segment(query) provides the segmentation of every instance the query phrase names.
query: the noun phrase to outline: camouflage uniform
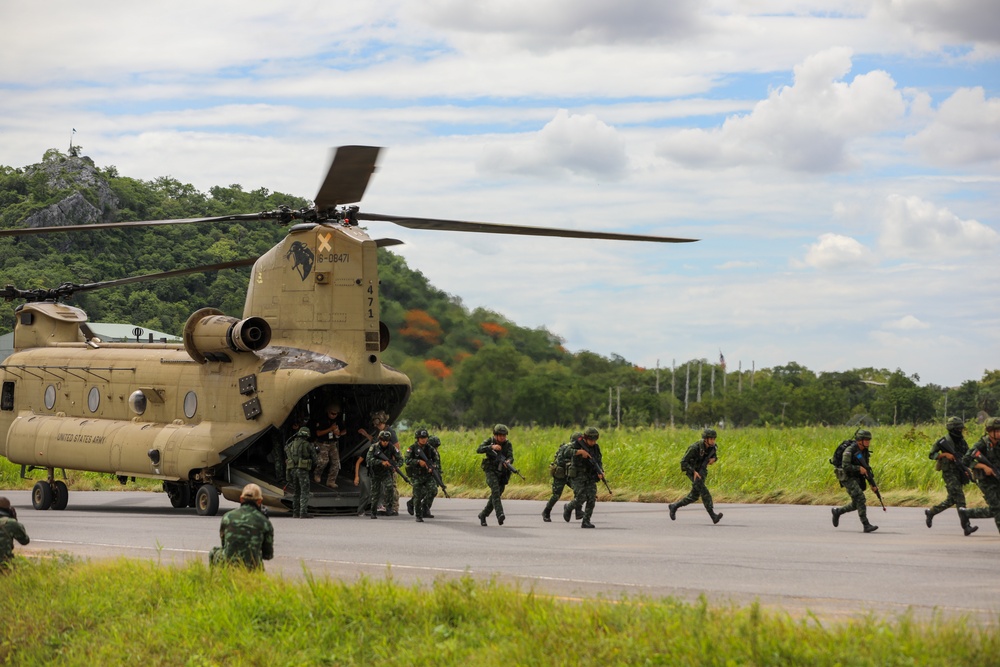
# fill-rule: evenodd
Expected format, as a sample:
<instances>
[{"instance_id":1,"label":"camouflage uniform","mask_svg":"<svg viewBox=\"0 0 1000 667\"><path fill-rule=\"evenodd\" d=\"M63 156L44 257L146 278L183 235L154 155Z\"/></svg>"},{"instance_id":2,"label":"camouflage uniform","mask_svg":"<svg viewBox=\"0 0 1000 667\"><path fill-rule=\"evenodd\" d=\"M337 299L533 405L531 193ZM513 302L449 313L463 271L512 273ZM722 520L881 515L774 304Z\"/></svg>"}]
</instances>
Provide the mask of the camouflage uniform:
<instances>
[{"instance_id":1,"label":"camouflage uniform","mask_svg":"<svg viewBox=\"0 0 1000 667\"><path fill-rule=\"evenodd\" d=\"M603 468L602 454L595 437L592 445L584 439L571 443L572 450L570 466L567 473L575 497L564 508L563 517L568 523L572 511L583 508L582 528L592 528L591 518L596 504L597 492L597 485L599 478L597 467ZM577 453L581 451L585 451L598 466L593 465L590 459L585 459ZM590 437L589 428L584 437Z\"/></svg>"},{"instance_id":2,"label":"camouflage uniform","mask_svg":"<svg viewBox=\"0 0 1000 667\"><path fill-rule=\"evenodd\" d=\"M226 513L221 522L220 531L222 546L213 548L210 554L210 565L232 564L244 566L248 569L263 569L263 560L273 559L273 528L269 519L261 510L255 501L244 501L238 509Z\"/></svg>"},{"instance_id":3,"label":"camouflage uniform","mask_svg":"<svg viewBox=\"0 0 1000 667\"><path fill-rule=\"evenodd\" d=\"M573 443L582 437L583 433L574 433L571 437L570 441L559 446L550 467L550 474L552 478L552 493L543 510L542 515L545 522L551 522L551 510L559 500L566 486L570 483L567 473L574 450Z\"/></svg>"},{"instance_id":4,"label":"camouflage uniform","mask_svg":"<svg viewBox=\"0 0 1000 667\"><path fill-rule=\"evenodd\" d=\"M963 488L970 480L966 475L961 463L968 452L969 448L963 436L961 421L956 419L958 423L956 428L950 428L947 435L935 442L929 454L929 458L936 461L936 468L940 471L947 490L947 497L944 501L925 511L927 527L931 527L934 516L953 506L957 507L961 525L967 536L979 528L970 526L968 516L959 510L966 507L966 500ZM954 455L958 461L939 456L942 452Z\"/></svg>"},{"instance_id":5,"label":"camouflage uniform","mask_svg":"<svg viewBox=\"0 0 1000 667\"><path fill-rule=\"evenodd\" d=\"M379 504L383 502L387 506L391 505L391 501L393 473L393 468L384 464L379 454L384 456L398 467L403 462L400 454L394 446L387 440L378 439L368 450L367 459L371 488L370 497L370 518L377 518L377 509Z\"/></svg>"},{"instance_id":6,"label":"camouflage uniform","mask_svg":"<svg viewBox=\"0 0 1000 667\"><path fill-rule=\"evenodd\" d=\"M313 471L313 480L317 483L323 483L331 487L336 487L341 465L338 434L341 425L339 416L331 418L325 413L317 418L313 423L311 435L315 443L316 455L315 467ZM334 427L334 431L329 431L330 427ZM320 435L319 431L328 431Z\"/></svg>"},{"instance_id":7,"label":"camouflage uniform","mask_svg":"<svg viewBox=\"0 0 1000 667\"><path fill-rule=\"evenodd\" d=\"M704 506L715 524L722 518L722 513L715 513L713 499L709 490L706 485L708 465L717 460L717 446L707 444L706 440L715 437L715 431L706 430L705 433L712 432L711 436L705 437L689 446L680 463L681 470L686 474L692 484L691 490L687 496L669 506L670 518L674 520L677 509L692 503L700 498ZM694 476L695 471L699 474L700 478L696 480Z\"/></svg>"},{"instance_id":8,"label":"camouflage uniform","mask_svg":"<svg viewBox=\"0 0 1000 667\"><path fill-rule=\"evenodd\" d=\"M501 496L510 478L511 472L501 464L494 461L488 454L481 462L481 466L485 473L486 481L490 491L490 497L485 507L478 516L482 525L486 526L486 519L495 509L498 524L502 526L505 519ZM512 444L509 439L501 442L490 436L477 449L477 453L484 454L495 444L501 445L501 451L494 452L512 465L514 458ZM506 434L507 430L505 427L501 433Z\"/></svg>"},{"instance_id":9,"label":"camouflage uniform","mask_svg":"<svg viewBox=\"0 0 1000 667\"><path fill-rule=\"evenodd\" d=\"M310 432L307 427L303 427L285 444L287 475L293 498L293 517L308 517L308 504L310 496L310 490L311 472L316 454L314 448L309 440Z\"/></svg>"},{"instance_id":10,"label":"camouflage uniform","mask_svg":"<svg viewBox=\"0 0 1000 667\"><path fill-rule=\"evenodd\" d=\"M861 476L860 468L864 467L870 474L870 448L861 448L857 441L853 441L843 452L841 468L835 468L835 473L841 485L848 493L851 498L851 503L833 510L834 520L834 526L838 525L840 516L856 510L865 532L872 532L878 528L868 521L865 493L867 486L866 478Z\"/></svg>"},{"instance_id":11,"label":"camouflage uniform","mask_svg":"<svg viewBox=\"0 0 1000 667\"><path fill-rule=\"evenodd\" d=\"M433 518L429 511L431 502L437 494L438 485L431 470L421 465L422 461L417 450L421 450L431 466L440 471L440 460L437 451L429 444L421 445L419 440L408 448L405 458L406 470L410 478L413 491L413 512L418 522L422 522L424 518Z\"/></svg>"},{"instance_id":12,"label":"camouflage uniform","mask_svg":"<svg viewBox=\"0 0 1000 667\"><path fill-rule=\"evenodd\" d=\"M996 473L1000 473L1000 447L997 442L991 438L988 431L969 451L965 459L968 466L973 469L972 474L982 492L988 507L961 510L960 513L969 518L993 518L1000 532L1000 478L995 475L989 475L975 466L980 463L992 467ZM994 427L999 430L990 431L1000 436L1000 418L994 418L987 423L987 429Z\"/></svg>"},{"instance_id":13,"label":"camouflage uniform","mask_svg":"<svg viewBox=\"0 0 1000 667\"><path fill-rule=\"evenodd\" d=\"M0 507L0 572L7 570L11 565L14 555L14 540L26 546L30 540L23 525L16 520L16 512L9 506L9 502L3 499L5 506Z\"/></svg>"}]
</instances>

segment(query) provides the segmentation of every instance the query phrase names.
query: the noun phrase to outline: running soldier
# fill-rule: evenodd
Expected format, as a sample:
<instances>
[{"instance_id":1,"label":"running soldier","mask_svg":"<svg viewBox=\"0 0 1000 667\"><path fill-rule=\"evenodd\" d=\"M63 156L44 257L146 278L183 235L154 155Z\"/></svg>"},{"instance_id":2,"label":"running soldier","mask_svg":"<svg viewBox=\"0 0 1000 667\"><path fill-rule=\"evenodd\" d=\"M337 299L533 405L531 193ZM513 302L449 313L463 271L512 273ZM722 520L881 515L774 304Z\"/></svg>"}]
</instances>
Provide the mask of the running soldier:
<instances>
[{"instance_id":1,"label":"running soldier","mask_svg":"<svg viewBox=\"0 0 1000 667\"><path fill-rule=\"evenodd\" d=\"M303 426L285 443L286 463L286 473L293 500L292 518L311 518L308 509L311 474L316 454L315 450L310 441L310 428Z\"/></svg>"},{"instance_id":2,"label":"running soldier","mask_svg":"<svg viewBox=\"0 0 1000 667\"><path fill-rule=\"evenodd\" d=\"M552 493L542 512L543 521L551 523L551 511L560 498L565 488L569 483L567 472L575 447L573 443L583 438L583 432L576 432L571 435L570 441L559 446L550 467L550 474L552 478ZM582 513L578 513L577 519L582 518Z\"/></svg>"},{"instance_id":3,"label":"running soldier","mask_svg":"<svg viewBox=\"0 0 1000 667\"><path fill-rule=\"evenodd\" d=\"M936 469L941 472L947 491L947 499L930 509L925 510L926 524L928 528L932 527L933 517L955 505L959 516L961 526L966 536L978 530L978 526L972 526L963 510L967 506L963 486L971 482L971 473L962 461L970 449L963 436L965 424L959 417L949 417L946 423L947 435L935 442L929 454L929 458L936 461Z\"/></svg>"},{"instance_id":4,"label":"running soldier","mask_svg":"<svg viewBox=\"0 0 1000 667\"><path fill-rule=\"evenodd\" d=\"M479 513L478 517L482 526L487 526L487 518L495 509L498 525L502 526L505 519L501 496L510 478L514 457L512 444L508 439L509 430L504 424L496 424L493 430L493 436L485 440L477 449L477 453L486 455L481 464L490 490L490 497L484 509Z\"/></svg>"},{"instance_id":5,"label":"running soldier","mask_svg":"<svg viewBox=\"0 0 1000 667\"><path fill-rule=\"evenodd\" d=\"M226 513L221 522L220 529L221 547L215 547L210 551L209 560L212 566L227 564L239 565L251 570L263 569L263 560L273 559L273 528L270 521L261 508L263 495L261 488L256 484L250 483L245 486L240 495L240 508Z\"/></svg>"},{"instance_id":6,"label":"running soldier","mask_svg":"<svg viewBox=\"0 0 1000 667\"><path fill-rule=\"evenodd\" d=\"M988 508L960 509L959 514L967 518L993 518L1000 531L1000 446L1000 416L988 419L985 426L986 432L967 454L965 459L966 465L972 469L973 476L980 488Z\"/></svg>"},{"instance_id":7,"label":"running soldier","mask_svg":"<svg viewBox=\"0 0 1000 667\"><path fill-rule=\"evenodd\" d=\"M873 479L870 475L870 443L873 436L868 430L860 429L855 434L854 438L843 451L840 467L835 467L835 473L842 487L846 489L851 498L851 503L842 507L832 509L832 524L838 528L840 516L846 513L857 510L859 518L863 526L864 533L870 533L877 530L878 526L870 523L867 518L866 500L864 492L867 485L866 479ZM877 491L877 486L873 483L872 488Z\"/></svg>"},{"instance_id":8,"label":"running soldier","mask_svg":"<svg viewBox=\"0 0 1000 667\"><path fill-rule=\"evenodd\" d=\"M692 503L700 498L715 525L724 517L721 512L715 514L712 496L706 485L706 481L708 466L714 464L717 460L717 448L716 444L717 432L713 429L707 428L702 431L702 439L690 445L680 463L682 470L692 482L692 488L688 495L682 499L668 506L670 519L675 521L677 509Z\"/></svg>"},{"instance_id":9,"label":"running soldier","mask_svg":"<svg viewBox=\"0 0 1000 667\"><path fill-rule=\"evenodd\" d=\"M595 427L588 427L584 432L582 440L577 440L573 445L571 461L568 473L575 498L564 506L563 515L564 521L569 522L574 509L583 508L583 517L581 527L587 529L595 527L591 519L596 504L597 482L604 479L602 454L598 444L599 432Z\"/></svg>"}]
</instances>

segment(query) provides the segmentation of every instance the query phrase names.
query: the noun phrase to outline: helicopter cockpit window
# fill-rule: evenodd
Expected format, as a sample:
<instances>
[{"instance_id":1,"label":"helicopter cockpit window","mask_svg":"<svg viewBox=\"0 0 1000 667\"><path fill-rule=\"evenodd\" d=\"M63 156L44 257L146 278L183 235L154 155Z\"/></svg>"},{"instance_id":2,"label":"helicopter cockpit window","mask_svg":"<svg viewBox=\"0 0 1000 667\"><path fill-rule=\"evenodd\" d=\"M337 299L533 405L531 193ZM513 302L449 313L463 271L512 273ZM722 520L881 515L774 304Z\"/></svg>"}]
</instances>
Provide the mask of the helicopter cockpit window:
<instances>
[{"instance_id":1,"label":"helicopter cockpit window","mask_svg":"<svg viewBox=\"0 0 1000 667\"><path fill-rule=\"evenodd\" d=\"M96 387L92 387L88 395L88 406L89 410L93 413L97 411L100 405L100 390Z\"/></svg>"},{"instance_id":2,"label":"helicopter cockpit window","mask_svg":"<svg viewBox=\"0 0 1000 667\"><path fill-rule=\"evenodd\" d=\"M130 395L128 402L130 407L135 414L142 415L145 411L147 404L147 400L145 394L141 391L137 390Z\"/></svg>"},{"instance_id":3,"label":"helicopter cockpit window","mask_svg":"<svg viewBox=\"0 0 1000 667\"><path fill-rule=\"evenodd\" d=\"M44 392L44 404L46 409L50 410L54 407L56 399L56 388L52 385L48 385Z\"/></svg>"},{"instance_id":4,"label":"helicopter cockpit window","mask_svg":"<svg viewBox=\"0 0 1000 667\"><path fill-rule=\"evenodd\" d=\"M15 385L14 382L3 382L2 389L2 394L0 394L0 409L7 411L10 411L14 409L14 389Z\"/></svg>"},{"instance_id":5,"label":"helicopter cockpit window","mask_svg":"<svg viewBox=\"0 0 1000 667\"><path fill-rule=\"evenodd\" d=\"M184 402L184 413L187 418L190 419L194 417L197 411L198 401L196 393L194 391L190 391L185 395Z\"/></svg>"}]
</instances>

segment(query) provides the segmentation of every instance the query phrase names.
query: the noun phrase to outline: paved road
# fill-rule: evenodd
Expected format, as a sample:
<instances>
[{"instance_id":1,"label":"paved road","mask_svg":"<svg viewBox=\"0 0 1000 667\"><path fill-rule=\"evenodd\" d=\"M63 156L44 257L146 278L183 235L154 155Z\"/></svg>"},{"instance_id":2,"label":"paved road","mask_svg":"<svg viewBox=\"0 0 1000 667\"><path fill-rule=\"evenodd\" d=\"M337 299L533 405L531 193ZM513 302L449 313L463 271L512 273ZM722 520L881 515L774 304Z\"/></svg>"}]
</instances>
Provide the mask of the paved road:
<instances>
[{"instance_id":1,"label":"paved road","mask_svg":"<svg viewBox=\"0 0 1000 667\"><path fill-rule=\"evenodd\" d=\"M1000 620L1000 582L995 577L1000 538L992 521L979 521L980 532L965 538L953 509L937 518L934 528L928 531L920 508L889 508L889 512L869 511L880 531L863 535L856 515L845 515L838 530L832 527L828 507L777 505L717 505L726 517L714 526L700 505L682 509L672 523L663 504L599 503L594 518L597 530L580 530L578 522L564 523L558 507L550 524L541 522L541 501L505 501L506 525L481 527L475 516L485 501L439 498L434 505L435 518L418 525L411 517L327 517L304 520L275 516L276 556L266 570L297 578L304 569L338 578L390 575L400 583L429 582L439 577L491 578L562 597L673 596L692 601L703 595L713 602L760 603L799 615L809 610L827 619L873 611L889 617L911 609L918 618L928 618L937 610L947 615L965 614L985 624ZM6 491L33 541L24 551L59 550L94 558L124 555L173 562L202 559L218 541L219 517L198 517L193 510L172 510L164 494L136 492L71 492L68 510L34 511L27 491ZM222 499L220 513L236 506Z\"/></svg>"}]
</instances>

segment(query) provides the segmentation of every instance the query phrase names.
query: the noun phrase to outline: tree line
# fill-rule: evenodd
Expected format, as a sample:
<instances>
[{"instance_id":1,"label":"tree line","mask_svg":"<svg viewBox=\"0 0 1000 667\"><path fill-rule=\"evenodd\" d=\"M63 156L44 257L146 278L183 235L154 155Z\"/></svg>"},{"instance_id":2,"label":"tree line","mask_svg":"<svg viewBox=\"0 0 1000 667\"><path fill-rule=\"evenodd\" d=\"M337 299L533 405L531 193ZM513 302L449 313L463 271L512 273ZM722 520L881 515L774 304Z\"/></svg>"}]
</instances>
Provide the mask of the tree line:
<instances>
[{"instance_id":1,"label":"tree line","mask_svg":"<svg viewBox=\"0 0 1000 667\"><path fill-rule=\"evenodd\" d=\"M900 370L866 368L818 374L796 363L737 373L703 359L689 360L673 369L641 369L622 356L566 351L563 340L544 328L528 329L487 308L467 309L459 298L435 288L400 256L380 248L381 316L393 338L382 359L410 376L415 391L401 418L410 422L450 428L472 427L496 422L561 426L594 425L774 425L841 424L861 419L884 424L931 421L948 413L970 418L982 411L996 415L1000 393L1000 371L990 371L953 389L919 384L919 377ZM103 230L94 233L0 238L0 268L5 282L23 289L56 286L64 282L84 283L217 263L262 254L284 237L285 227L265 221ZM40 211L52 211L77 192L107 221L202 217L309 205L308 200L263 188L248 191L238 184L212 187L206 194L169 176L146 181L121 176L114 166L98 168L89 158L47 150L41 163L22 168L0 166L0 228L18 227ZM76 294L66 302L84 309L92 321L119 321L178 335L193 311L208 305L241 317L250 269L246 268L140 283ZM0 333L12 330L14 302L0 304ZM58 224L78 224L82 221L67 218Z\"/></svg>"}]
</instances>

